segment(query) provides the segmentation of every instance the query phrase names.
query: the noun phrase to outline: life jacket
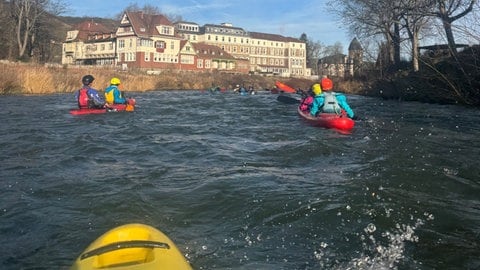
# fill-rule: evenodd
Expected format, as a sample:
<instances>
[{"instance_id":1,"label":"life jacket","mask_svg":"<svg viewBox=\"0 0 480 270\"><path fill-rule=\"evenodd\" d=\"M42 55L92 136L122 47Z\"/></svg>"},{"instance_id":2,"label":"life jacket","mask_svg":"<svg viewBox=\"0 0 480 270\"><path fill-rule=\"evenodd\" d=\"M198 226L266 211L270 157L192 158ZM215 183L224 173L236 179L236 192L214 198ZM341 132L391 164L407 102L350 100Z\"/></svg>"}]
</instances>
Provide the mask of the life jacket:
<instances>
[{"instance_id":1,"label":"life jacket","mask_svg":"<svg viewBox=\"0 0 480 270\"><path fill-rule=\"evenodd\" d=\"M307 96L301 100L300 109L300 110L305 112L309 111L312 105L313 101L313 97L311 96Z\"/></svg>"},{"instance_id":2,"label":"life jacket","mask_svg":"<svg viewBox=\"0 0 480 270\"><path fill-rule=\"evenodd\" d=\"M88 95L88 89L84 88L81 89L77 91L79 91L78 96L78 104L79 108L89 108L90 98Z\"/></svg>"},{"instance_id":3,"label":"life jacket","mask_svg":"<svg viewBox=\"0 0 480 270\"><path fill-rule=\"evenodd\" d=\"M105 90L105 98L106 102L110 104L114 104L114 91L113 86L112 88L108 88L106 92Z\"/></svg>"},{"instance_id":4,"label":"life jacket","mask_svg":"<svg viewBox=\"0 0 480 270\"><path fill-rule=\"evenodd\" d=\"M329 92L331 91L327 92L324 92L324 104L322 107L322 111L326 113L332 113L341 114L342 109L341 108L335 95L335 92Z\"/></svg>"}]
</instances>

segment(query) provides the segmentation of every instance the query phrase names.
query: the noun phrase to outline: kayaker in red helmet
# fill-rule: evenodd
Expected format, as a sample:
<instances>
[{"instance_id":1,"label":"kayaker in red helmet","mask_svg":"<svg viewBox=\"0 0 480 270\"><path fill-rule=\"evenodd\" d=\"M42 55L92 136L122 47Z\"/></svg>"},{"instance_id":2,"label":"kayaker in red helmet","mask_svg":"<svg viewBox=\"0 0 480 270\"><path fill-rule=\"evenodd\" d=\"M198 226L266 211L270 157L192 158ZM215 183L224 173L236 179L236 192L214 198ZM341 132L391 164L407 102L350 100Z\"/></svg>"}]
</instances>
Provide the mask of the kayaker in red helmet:
<instances>
[{"instance_id":1,"label":"kayaker in red helmet","mask_svg":"<svg viewBox=\"0 0 480 270\"><path fill-rule=\"evenodd\" d=\"M354 113L347 102L346 95L332 91L333 89L333 81L327 77L323 77L320 83L322 91L319 95L315 95L312 106L310 112L311 115L316 116L319 112L341 114L343 109L349 118L355 119Z\"/></svg>"},{"instance_id":2,"label":"kayaker in red helmet","mask_svg":"<svg viewBox=\"0 0 480 270\"><path fill-rule=\"evenodd\" d=\"M79 109L96 108L105 108L106 105L104 100L100 96L97 90L93 89L91 86L95 78L91 75L85 75L82 80L83 87L75 93L75 97L78 103Z\"/></svg>"}]
</instances>

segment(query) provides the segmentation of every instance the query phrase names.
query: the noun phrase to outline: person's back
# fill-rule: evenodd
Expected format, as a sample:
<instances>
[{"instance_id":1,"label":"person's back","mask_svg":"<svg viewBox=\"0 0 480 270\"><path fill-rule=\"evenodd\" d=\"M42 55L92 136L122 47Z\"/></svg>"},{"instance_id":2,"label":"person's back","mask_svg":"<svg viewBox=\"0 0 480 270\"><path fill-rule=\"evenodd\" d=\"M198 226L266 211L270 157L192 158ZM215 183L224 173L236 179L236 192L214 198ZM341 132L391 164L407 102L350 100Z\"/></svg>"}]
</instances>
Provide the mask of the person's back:
<instances>
[{"instance_id":1,"label":"person's back","mask_svg":"<svg viewBox=\"0 0 480 270\"><path fill-rule=\"evenodd\" d=\"M110 86L105 89L105 99L108 104L124 104L126 103L126 99L122 97L120 90L118 88L121 83L120 79L119 79L115 77L110 80Z\"/></svg>"},{"instance_id":2,"label":"person's back","mask_svg":"<svg viewBox=\"0 0 480 270\"><path fill-rule=\"evenodd\" d=\"M89 107L89 103L88 90L86 87L83 87L77 91L76 98L78 105L79 108L82 109L87 108Z\"/></svg>"},{"instance_id":3,"label":"person's back","mask_svg":"<svg viewBox=\"0 0 480 270\"><path fill-rule=\"evenodd\" d=\"M354 112L347 103L345 95L339 93L333 92L333 81L327 78L323 78L321 81L321 87L324 92L323 94L315 96L314 101L312 105L311 113L314 117L319 112L332 113L341 114L343 109L347 114L349 118L354 118Z\"/></svg>"},{"instance_id":4,"label":"person's back","mask_svg":"<svg viewBox=\"0 0 480 270\"><path fill-rule=\"evenodd\" d=\"M337 93L333 92L324 92L324 102L322 108L322 112L329 113L333 113L340 114L342 109L339 104L337 99L336 96Z\"/></svg>"},{"instance_id":5,"label":"person's back","mask_svg":"<svg viewBox=\"0 0 480 270\"><path fill-rule=\"evenodd\" d=\"M105 107L105 103L101 98L98 93L99 92L92 88L91 89L91 85L94 79L95 78L91 75L87 75L82 78L83 87L77 91L75 97L77 101L78 105L80 109L93 108L103 108Z\"/></svg>"}]
</instances>

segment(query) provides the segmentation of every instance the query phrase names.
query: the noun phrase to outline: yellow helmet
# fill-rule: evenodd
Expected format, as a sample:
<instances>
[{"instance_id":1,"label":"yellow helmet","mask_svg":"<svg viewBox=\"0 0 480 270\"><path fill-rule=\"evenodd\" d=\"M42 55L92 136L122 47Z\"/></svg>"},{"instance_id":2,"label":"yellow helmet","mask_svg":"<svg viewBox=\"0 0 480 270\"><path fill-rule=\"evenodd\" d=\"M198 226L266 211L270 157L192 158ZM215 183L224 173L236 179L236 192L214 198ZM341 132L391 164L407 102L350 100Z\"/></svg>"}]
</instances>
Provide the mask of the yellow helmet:
<instances>
[{"instance_id":1,"label":"yellow helmet","mask_svg":"<svg viewBox=\"0 0 480 270\"><path fill-rule=\"evenodd\" d=\"M317 84L312 85L312 91L315 95L316 96L321 94L322 92L322 90L320 84L317 83Z\"/></svg>"},{"instance_id":2,"label":"yellow helmet","mask_svg":"<svg viewBox=\"0 0 480 270\"><path fill-rule=\"evenodd\" d=\"M120 79L119 79L115 77L113 77L110 82L112 85L120 85L121 83Z\"/></svg>"}]
</instances>

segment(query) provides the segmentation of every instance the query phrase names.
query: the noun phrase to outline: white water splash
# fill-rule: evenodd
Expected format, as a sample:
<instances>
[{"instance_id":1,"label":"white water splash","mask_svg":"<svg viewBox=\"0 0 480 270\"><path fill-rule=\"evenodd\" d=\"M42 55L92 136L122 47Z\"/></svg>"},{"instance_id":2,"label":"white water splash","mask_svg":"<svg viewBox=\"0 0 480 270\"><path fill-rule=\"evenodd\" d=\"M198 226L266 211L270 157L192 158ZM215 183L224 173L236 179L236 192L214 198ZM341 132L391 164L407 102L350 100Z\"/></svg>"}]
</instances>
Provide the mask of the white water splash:
<instances>
[{"instance_id":1,"label":"white water splash","mask_svg":"<svg viewBox=\"0 0 480 270\"><path fill-rule=\"evenodd\" d=\"M418 236L415 235L415 230L424 225L425 221L421 219L417 219L413 225L397 224L394 230L390 231L386 231L380 234L382 238L386 239L386 245L379 243L382 241L377 241L374 234L377 230L376 226L372 223L368 224L364 230L366 235L362 235L364 241L364 246L368 254L363 254L359 257L352 260L348 265L346 269L396 269L399 262L404 258L405 246L407 242L418 242ZM424 213L428 220L434 219L433 218L432 214Z\"/></svg>"}]
</instances>

